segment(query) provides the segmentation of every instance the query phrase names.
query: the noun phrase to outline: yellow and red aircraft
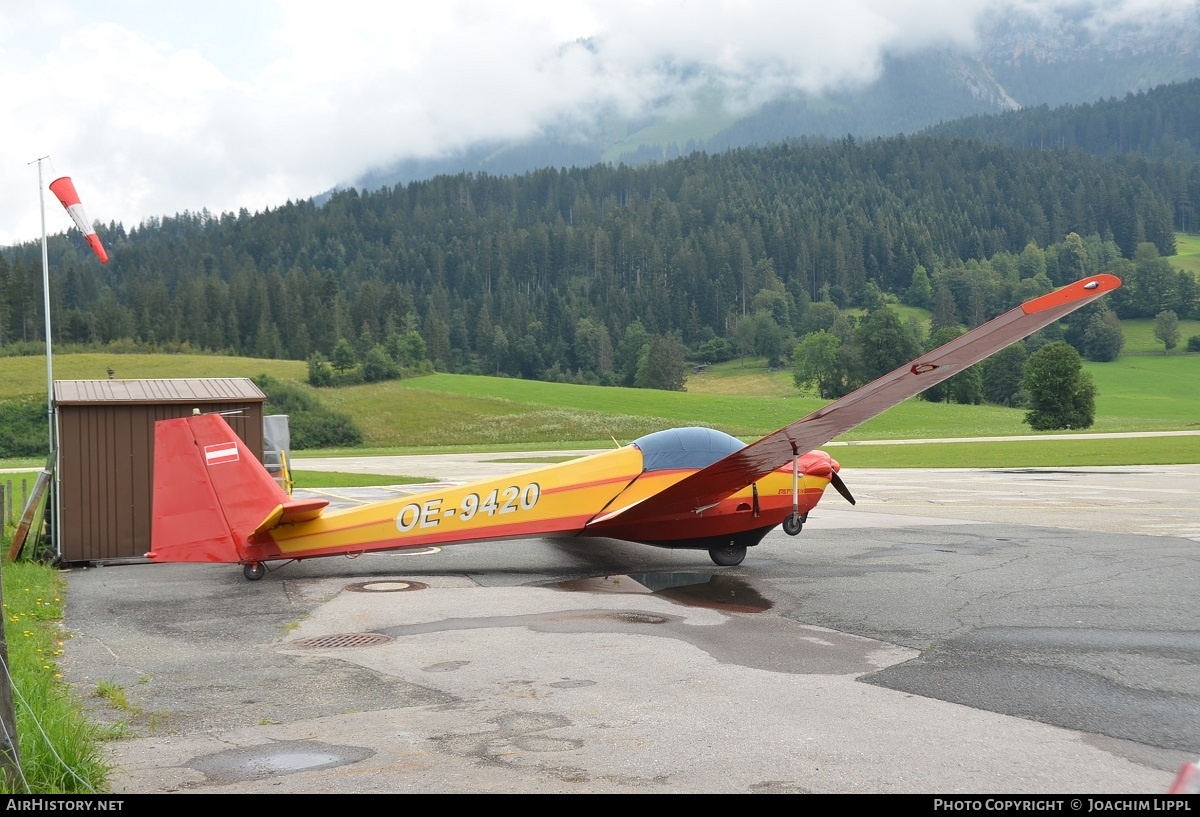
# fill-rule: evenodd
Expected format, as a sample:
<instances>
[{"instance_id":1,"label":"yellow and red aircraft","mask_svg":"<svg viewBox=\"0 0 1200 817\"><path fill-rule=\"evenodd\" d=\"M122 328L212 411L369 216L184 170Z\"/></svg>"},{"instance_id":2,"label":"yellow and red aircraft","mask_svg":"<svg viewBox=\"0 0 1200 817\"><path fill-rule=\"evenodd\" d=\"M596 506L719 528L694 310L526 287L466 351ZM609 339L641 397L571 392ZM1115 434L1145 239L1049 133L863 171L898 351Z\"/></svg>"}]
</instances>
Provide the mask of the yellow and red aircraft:
<instances>
[{"instance_id":1,"label":"yellow and red aircraft","mask_svg":"<svg viewBox=\"0 0 1200 817\"><path fill-rule=\"evenodd\" d=\"M248 580L263 578L267 562L502 539L537 537L606 537L671 548L707 549L716 565L733 566L777 524L795 536L830 484L853 504L854 500L838 475L840 465L823 451L813 449L1120 286L1118 278L1101 273L1025 303L809 415L749 445L712 428L679 428L653 433L614 450L501 478L421 493L344 510L327 510L328 500L289 498L219 414L198 415L156 423L151 561L240 563Z\"/></svg>"}]
</instances>

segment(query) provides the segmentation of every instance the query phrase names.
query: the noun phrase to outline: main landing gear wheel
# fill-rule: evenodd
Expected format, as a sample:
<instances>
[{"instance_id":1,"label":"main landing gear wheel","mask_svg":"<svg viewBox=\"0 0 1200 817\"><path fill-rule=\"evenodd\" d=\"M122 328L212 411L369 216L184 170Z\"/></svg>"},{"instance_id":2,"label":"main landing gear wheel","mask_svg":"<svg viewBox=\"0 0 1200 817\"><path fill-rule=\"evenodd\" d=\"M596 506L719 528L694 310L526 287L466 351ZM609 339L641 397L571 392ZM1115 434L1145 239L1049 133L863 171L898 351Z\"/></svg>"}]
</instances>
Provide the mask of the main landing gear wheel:
<instances>
[{"instance_id":1,"label":"main landing gear wheel","mask_svg":"<svg viewBox=\"0 0 1200 817\"><path fill-rule=\"evenodd\" d=\"M747 551L746 547L731 543L725 545L713 547L709 549L709 555L713 562L719 566L735 566L740 564L744 560Z\"/></svg>"},{"instance_id":2,"label":"main landing gear wheel","mask_svg":"<svg viewBox=\"0 0 1200 817\"><path fill-rule=\"evenodd\" d=\"M264 564L257 562L244 565L243 570L243 574L246 579L250 581L257 581L263 578L266 574L267 570Z\"/></svg>"},{"instance_id":3,"label":"main landing gear wheel","mask_svg":"<svg viewBox=\"0 0 1200 817\"><path fill-rule=\"evenodd\" d=\"M785 518L782 524L784 532L791 536L796 536L801 532L803 525L803 521L800 515L794 513Z\"/></svg>"}]
</instances>

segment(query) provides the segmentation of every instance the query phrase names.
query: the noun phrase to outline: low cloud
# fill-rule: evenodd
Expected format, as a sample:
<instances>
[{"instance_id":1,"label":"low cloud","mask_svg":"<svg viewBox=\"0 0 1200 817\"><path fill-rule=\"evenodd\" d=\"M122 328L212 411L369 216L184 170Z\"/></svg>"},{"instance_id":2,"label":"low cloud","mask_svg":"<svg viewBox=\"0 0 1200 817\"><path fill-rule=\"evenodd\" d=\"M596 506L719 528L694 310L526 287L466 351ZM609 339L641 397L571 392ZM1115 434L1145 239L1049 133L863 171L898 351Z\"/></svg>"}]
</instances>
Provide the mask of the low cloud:
<instances>
[{"instance_id":1,"label":"low cloud","mask_svg":"<svg viewBox=\"0 0 1200 817\"><path fill-rule=\"evenodd\" d=\"M24 163L50 153L47 175L72 174L92 218L135 226L146 218L188 210L253 211L312 195L372 168L405 158L443 156L480 140L525 138L552 124L586 123L600 112L662 110L689 88L720 82L731 103L749 107L794 90L815 94L874 81L886 57L937 47L968 51L976 47L978 26L985 13L1087 15L1096 30L1196 11L1196 0L1155 0L1034 2L1030 0L852 0L800 2L709 0L563 0L555 4L477 0L424 4L310 0L217 2L195 9L131 0L86 5L80 0L17 0L0 11L0 87L5 87L9 126L0 137L8 162L0 171L7 194L0 206L0 245L38 235L36 171ZM48 215L48 230L60 232L69 222Z\"/></svg>"}]
</instances>

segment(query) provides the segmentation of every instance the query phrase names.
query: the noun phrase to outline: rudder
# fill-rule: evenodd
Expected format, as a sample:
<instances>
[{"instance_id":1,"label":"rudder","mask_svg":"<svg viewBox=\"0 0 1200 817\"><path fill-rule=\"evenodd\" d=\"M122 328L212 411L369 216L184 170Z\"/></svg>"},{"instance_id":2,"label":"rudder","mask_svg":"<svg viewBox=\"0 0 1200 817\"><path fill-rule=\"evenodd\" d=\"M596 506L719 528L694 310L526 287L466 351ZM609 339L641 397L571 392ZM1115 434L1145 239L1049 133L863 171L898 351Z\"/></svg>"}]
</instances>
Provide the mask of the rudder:
<instances>
[{"instance_id":1,"label":"rudder","mask_svg":"<svg viewBox=\"0 0 1200 817\"><path fill-rule=\"evenodd\" d=\"M289 498L219 414L207 414L156 422L155 431L154 484L151 550L145 555L153 561L234 563L247 561L246 542L257 528L289 502Z\"/></svg>"}]
</instances>

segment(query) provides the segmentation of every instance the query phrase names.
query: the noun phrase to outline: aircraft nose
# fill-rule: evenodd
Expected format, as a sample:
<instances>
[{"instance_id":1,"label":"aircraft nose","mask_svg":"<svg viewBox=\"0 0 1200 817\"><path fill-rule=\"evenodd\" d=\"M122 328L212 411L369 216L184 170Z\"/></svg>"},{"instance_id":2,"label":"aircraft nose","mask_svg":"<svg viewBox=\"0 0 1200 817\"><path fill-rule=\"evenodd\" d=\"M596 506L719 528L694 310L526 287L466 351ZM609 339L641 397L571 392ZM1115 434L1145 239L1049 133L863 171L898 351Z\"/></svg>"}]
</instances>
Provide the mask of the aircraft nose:
<instances>
[{"instance_id":1,"label":"aircraft nose","mask_svg":"<svg viewBox=\"0 0 1200 817\"><path fill-rule=\"evenodd\" d=\"M839 464L834 460L824 451L817 450L810 453L811 459L806 463L802 463L803 471L809 475L825 479L830 479L833 474L840 468Z\"/></svg>"}]
</instances>

